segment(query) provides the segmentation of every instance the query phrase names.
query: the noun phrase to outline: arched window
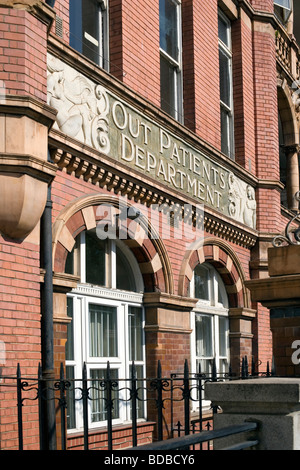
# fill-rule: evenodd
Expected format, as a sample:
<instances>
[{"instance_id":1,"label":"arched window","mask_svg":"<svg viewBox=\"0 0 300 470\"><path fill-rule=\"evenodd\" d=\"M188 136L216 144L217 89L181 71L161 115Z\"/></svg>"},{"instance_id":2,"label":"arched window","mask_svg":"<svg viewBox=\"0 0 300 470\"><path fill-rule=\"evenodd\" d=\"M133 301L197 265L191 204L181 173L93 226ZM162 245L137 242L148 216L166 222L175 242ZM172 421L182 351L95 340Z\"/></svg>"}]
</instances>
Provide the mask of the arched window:
<instances>
[{"instance_id":1,"label":"arched window","mask_svg":"<svg viewBox=\"0 0 300 470\"><path fill-rule=\"evenodd\" d=\"M200 365L202 373L211 373L213 362L215 359L218 373L223 373L228 370L229 358L229 333L228 302L227 295L224 284L220 276L213 266L205 263L197 265L194 271L190 287L190 295L195 298L199 299L191 317L192 339L192 370L198 373Z\"/></svg>"},{"instance_id":2,"label":"arched window","mask_svg":"<svg viewBox=\"0 0 300 470\"><path fill-rule=\"evenodd\" d=\"M68 338L66 346L66 367L68 379L81 378L83 362L86 364L88 377L97 381L105 378L107 365L109 360L112 379L122 379L130 377L131 367L134 360L138 378L145 378L144 312L142 303L143 283L137 262L131 252L121 240L101 240L97 237L96 229L81 233L77 238L74 249L68 256L66 264L66 271L72 274L77 274L80 278L79 284L68 296L67 302L70 321L68 329ZM106 411L104 398L96 387L90 404L89 417L91 427L106 424ZM113 414L114 423L122 423L130 419L130 403L125 390L116 392ZM68 409L68 429L80 429L83 424L82 410L77 402L70 397ZM139 418L144 418L144 410L142 406L138 411Z\"/></svg>"}]
</instances>

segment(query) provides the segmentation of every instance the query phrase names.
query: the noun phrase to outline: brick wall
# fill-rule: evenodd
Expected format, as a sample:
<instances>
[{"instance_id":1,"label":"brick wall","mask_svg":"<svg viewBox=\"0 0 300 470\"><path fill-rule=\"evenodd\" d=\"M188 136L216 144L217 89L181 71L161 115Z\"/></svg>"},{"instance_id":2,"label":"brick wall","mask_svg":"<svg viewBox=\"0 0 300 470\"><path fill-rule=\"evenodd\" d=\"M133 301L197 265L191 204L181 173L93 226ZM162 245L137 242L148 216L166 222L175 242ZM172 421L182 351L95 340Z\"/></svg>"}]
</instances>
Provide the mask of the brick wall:
<instances>
[{"instance_id":1,"label":"brick wall","mask_svg":"<svg viewBox=\"0 0 300 470\"><path fill-rule=\"evenodd\" d=\"M240 18L232 23L232 29L233 67L233 86L235 138L235 158L238 163L254 174L256 173L255 144L255 123L254 100L253 78L252 35L252 26L249 18L242 12Z\"/></svg>"},{"instance_id":2,"label":"brick wall","mask_svg":"<svg viewBox=\"0 0 300 470\"><path fill-rule=\"evenodd\" d=\"M0 236L0 309L1 313L0 332L0 338L5 346L6 360L2 367L2 375L16 377L18 362L23 377L37 376L38 370L38 365L41 361L40 314L40 289L39 246L29 243L21 243L17 244L9 241ZM14 450L18 447L17 434L17 409L16 380L4 379L1 383L0 430L0 449ZM38 407L35 401L27 402L23 410L23 418L26 423L24 427L24 438L25 448L29 448L38 442L38 430L36 424L38 420ZM35 397L34 390L29 396Z\"/></svg>"},{"instance_id":3,"label":"brick wall","mask_svg":"<svg viewBox=\"0 0 300 470\"><path fill-rule=\"evenodd\" d=\"M218 43L218 17L217 2L212 2L208 0L204 0L200 2L193 2L186 0L183 4L184 23L183 24L183 49L184 71L185 125L190 128L200 137L218 149L221 147L220 137L220 120L219 79L218 74L219 66ZM192 45L194 49L188 49Z\"/></svg>"},{"instance_id":4,"label":"brick wall","mask_svg":"<svg viewBox=\"0 0 300 470\"><path fill-rule=\"evenodd\" d=\"M26 243L15 244L14 242L9 242L0 237L0 295L1 325L0 327L1 339L6 345L6 363L3 371L4 375L15 374L18 361L21 366L23 374L37 374L37 365L40 360L40 287L39 248L37 245Z\"/></svg>"},{"instance_id":5,"label":"brick wall","mask_svg":"<svg viewBox=\"0 0 300 470\"><path fill-rule=\"evenodd\" d=\"M1 8L0 13L0 80L3 80L6 88L6 93L18 95L29 95L42 100L46 102L47 96L46 61L47 39L47 27L31 14L25 11L21 10Z\"/></svg>"},{"instance_id":6,"label":"brick wall","mask_svg":"<svg viewBox=\"0 0 300 470\"><path fill-rule=\"evenodd\" d=\"M139 3L138 9L135 2L126 2L126 6L119 0L113 0L110 4L110 23L111 27L110 44L110 72L135 91L138 91L142 96L151 101L155 105L160 106L160 66L159 43L159 13L158 2L154 2L147 0Z\"/></svg>"},{"instance_id":7,"label":"brick wall","mask_svg":"<svg viewBox=\"0 0 300 470\"><path fill-rule=\"evenodd\" d=\"M255 9L258 10L269 12L273 12L274 8L274 4L273 0L250 0L250 2Z\"/></svg>"}]
</instances>

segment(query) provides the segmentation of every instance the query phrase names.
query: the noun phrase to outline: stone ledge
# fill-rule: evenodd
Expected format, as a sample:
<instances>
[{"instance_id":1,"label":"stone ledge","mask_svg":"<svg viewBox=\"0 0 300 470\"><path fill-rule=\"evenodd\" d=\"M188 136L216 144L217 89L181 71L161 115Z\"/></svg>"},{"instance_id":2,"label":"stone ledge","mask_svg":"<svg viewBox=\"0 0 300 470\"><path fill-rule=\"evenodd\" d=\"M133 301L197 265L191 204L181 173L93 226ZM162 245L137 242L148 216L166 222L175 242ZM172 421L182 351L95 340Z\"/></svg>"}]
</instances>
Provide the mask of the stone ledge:
<instances>
[{"instance_id":1,"label":"stone ledge","mask_svg":"<svg viewBox=\"0 0 300 470\"><path fill-rule=\"evenodd\" d=\"M253 404L267 404L272 406L279 404L300 404L300 379L292 378L276 378L270 377L268 378L263 378L244 380L234 380L230 382L207 383L205 387L205 398L223 407L224 403L230 403L232 407L240 412L242 408L246 407L248 411L248 405L250 402L253 410Z\"/></svg>"}]
</instances>

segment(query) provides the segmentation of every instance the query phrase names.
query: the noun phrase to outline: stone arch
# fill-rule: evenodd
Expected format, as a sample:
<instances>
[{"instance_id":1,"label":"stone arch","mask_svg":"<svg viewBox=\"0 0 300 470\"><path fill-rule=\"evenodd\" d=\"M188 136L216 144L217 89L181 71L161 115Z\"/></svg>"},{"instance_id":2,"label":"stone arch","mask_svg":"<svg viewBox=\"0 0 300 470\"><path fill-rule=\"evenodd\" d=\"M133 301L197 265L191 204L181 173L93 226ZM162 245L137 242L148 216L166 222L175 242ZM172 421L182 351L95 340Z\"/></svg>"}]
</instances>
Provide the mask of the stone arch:
<instances>
[{"instance_id":1,"label":"stone arch","mask_svg":"<svg viewBox=\"0 0 300 470\"><path fill-rule=\"evenodd\" d=\"M278 107L283 127L284 134L285 138L285 145L289 146L298 145L299 143L299 125L298 118L294 102L293 101L290 88L285 80L278 79Z\"/></svg>"},{"instance_id":2,"label":"stone arch","mask_svg":"<svg viewBox=\"0 0 300 470\"><path fill-rule=\"evenodd\" d=\"M125 207L125 202L120 202L120 198L115 196L94 194L87 196L83 196L68 204L55 220L52 233L53 241L53 268L55 273L63 273L65 269L65 264L68 252L71 252L75 244L75 239L79 233L85 230L89 230L96 227L101 218L98 211L99 206L106 205L115 208L117 214L119 208ZM174 293L172 269L171 264L166 249L162 240L151 226L151 232L152 236L142 237L136 239L132 237L122 238L122 240L130 249L134 255L139 265L144 282L145 287L145 291L159 291L171 294ZM149 220L144 216L139 217L139 226L144 233L149 234ZM130 203L126 200L126 208L130 207ZM135 224L131 222L131 230Z\"/></svg>"},{"instance_id":3,"label":"stone arch","mask_svg":"<svg viewBox=\"0 0 300 470\"><path fill-rule=\"evenodd\" d=\"M291 209L297 209L298 203L294 196L299 190L299 165L298 161L299 143L299 122L295 104L292 98L292 91L285 80L278 79L278 102L279 124L279 140L281 137L282 141L280 144L280 165L281 181L285 184L285 188L283 192L283 199L282 203Z\"/></svg>"},{"instance_id":4,"label":"stone arch","mask_svg":"<svg viewBox=\"0 0 300 470\"><path fill-rule=\"evenodd\" d=\"M245 285L245 274L237 256L231 246L222 240L211 238L207 238L204 242L200 241L198 247L197 246L191 251L187 252L181 267L179 283L179 295L188 296L188 292L189 284L192 278L193 272L197 265L206 262L214 266L220 275L224 283L228 297L230 308L251 308L251 304L249 292Z\"/></svg>"}]
</instances>

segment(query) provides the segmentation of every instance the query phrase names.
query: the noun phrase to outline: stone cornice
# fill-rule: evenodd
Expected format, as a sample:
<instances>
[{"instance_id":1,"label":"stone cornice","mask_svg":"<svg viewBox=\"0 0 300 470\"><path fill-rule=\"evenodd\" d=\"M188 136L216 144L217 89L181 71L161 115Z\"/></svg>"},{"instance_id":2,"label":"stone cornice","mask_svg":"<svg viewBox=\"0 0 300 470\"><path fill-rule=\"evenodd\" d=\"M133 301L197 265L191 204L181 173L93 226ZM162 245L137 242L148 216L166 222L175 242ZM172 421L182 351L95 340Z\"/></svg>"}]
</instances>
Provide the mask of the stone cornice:
<instances>
[{"instance_id":1,"label":"stone cornice","mask_svg":"<svg viewBox=\"0 0 300 470\"><path fill-rule=\"evenodd\" d=\"M0 95L0 108L1 114L18 115L22 116L26 116L46 126L50 129L55 121L56 117L57 111L44 102L38 100L33 97L27 95L22 96L16 95Z\"/></svg>"},{"instance_id":2,"label":"stone cornice","mask_svg":"<svg viewBox=\"0 0 300 470\"><path fill-rule=\"evenodd\" d=\"M49 183L52 181L55 176L56 172L56 166L48 162L41 160L33 156L29 155L14 155L6 153L4 155L0 155L0 163L1 173L20 174L27 174L31 176L35 177L42 181Z\"/></svg>"},{"instance_id":3,"label":"stone cornice","mask_svg":"<svg viewBox=\"0 0 300 470\"><path fill-rule=\"evenodd\" d=\"M86 148L82 148L81 152L72 150L69 146L62 145L63 148L56 148L54 139L50 138L49 144L53 163L61 170L78 178L127 198L136 202L150 206L153 204L188 204L195 205L195 201L182 194L177 191L165 187L157 182L145 177L144 178L139 174L104 155L99 156L99 152L89 148L87 153L85 152ZM204 222L204 230L208 233L227 240L244 247L251 248L255 245L257 237L257 231L250 228L221 214L209 207L205 207Z\"/></svg>"}]
</instances>

